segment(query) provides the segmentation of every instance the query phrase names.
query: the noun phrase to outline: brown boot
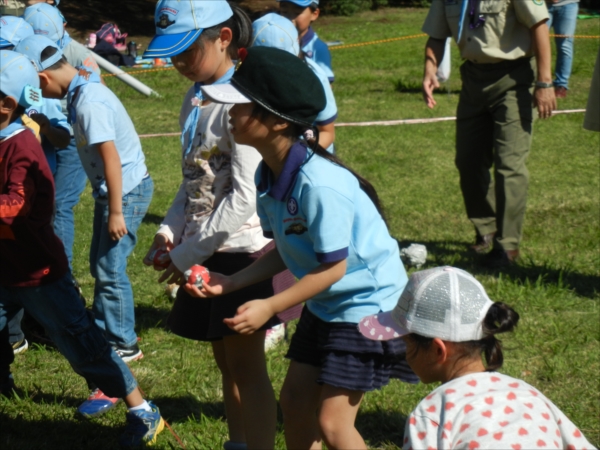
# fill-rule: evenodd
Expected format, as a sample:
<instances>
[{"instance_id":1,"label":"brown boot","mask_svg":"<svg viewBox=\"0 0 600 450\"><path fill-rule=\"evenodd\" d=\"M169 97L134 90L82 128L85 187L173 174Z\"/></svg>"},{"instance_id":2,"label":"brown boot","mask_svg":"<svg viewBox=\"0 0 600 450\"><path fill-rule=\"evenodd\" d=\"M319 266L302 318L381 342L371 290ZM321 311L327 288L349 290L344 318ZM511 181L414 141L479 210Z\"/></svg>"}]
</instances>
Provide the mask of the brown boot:
<instances>
[{"instance_id":1,"label":"brown boot","mask_svg":"<svg viewBox=\"0 0 600 450\"><path fill-rule=\"evenodd\" d=\"M470 246L471 250L479 254L483 254L488 253L492 249L493 245L494 238L496 233L494 232L483 235L480 235L477 231L476 236L475 244Z\"/></svg>"}]
</instances>

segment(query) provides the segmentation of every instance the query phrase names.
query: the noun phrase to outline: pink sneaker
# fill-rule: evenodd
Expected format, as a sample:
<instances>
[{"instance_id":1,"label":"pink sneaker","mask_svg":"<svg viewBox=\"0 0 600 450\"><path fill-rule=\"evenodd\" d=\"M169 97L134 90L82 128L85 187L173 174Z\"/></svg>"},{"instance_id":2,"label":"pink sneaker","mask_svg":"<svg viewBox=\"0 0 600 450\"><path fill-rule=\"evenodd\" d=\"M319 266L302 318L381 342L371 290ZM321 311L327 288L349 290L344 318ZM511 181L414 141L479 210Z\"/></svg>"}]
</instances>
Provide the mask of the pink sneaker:
<instances>
[{"instance_id":1,"label":"pink sneaker","mask_svg":"<svg viewBox=\"0 0 600 450\"><path fill-rule=\"evenodd\" d=\"M93 390L88 399L79 406L77 410L83 417L95 417L104 414L115 406L122 399L118 398L111 398L106 396L99 388Z\"/></svg>"}]
</instances>

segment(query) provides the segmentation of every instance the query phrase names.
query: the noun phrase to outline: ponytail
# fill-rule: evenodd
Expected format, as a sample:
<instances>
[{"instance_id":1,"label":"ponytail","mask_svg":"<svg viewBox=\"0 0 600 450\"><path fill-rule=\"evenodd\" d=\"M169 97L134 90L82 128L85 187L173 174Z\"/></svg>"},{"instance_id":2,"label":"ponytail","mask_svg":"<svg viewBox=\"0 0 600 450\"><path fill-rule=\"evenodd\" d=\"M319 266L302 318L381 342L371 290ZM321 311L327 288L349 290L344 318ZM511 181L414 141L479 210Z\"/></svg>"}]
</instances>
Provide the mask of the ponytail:
<instances>
[{"instance_id":1,"label":"ponytail","mask_svg":"<svg viewBox=\"0 0 600 450\"><path fill-rule=\"evenodd\" d=\"M360 188L362 189L371 200L387 226L387 222L384 215L383 209L376 191L372 184L367 180L348 167L336 156L330 153L319 144L319 130L315 127L310 127L312 128L305 129L303 133L297 133L304 136L309 148L317 155L347 170L358 180Z\"/></svg>"},{"instance_id":2,"label":"ponytail","mask_svg":"<svg viewBox=\"0 0 600 450\"><path fill-rule=\"evenodd\" d=\"M503 364L503 357L501 341L495 337L496 334L513 331L519 320L519 314L506 304L501 302L495 302L489 309L482 324L484 336L482 340L474 342L480 343L480 347L483 351L487 365L487 371L495 371L501 368Z\"/></svg>"},{"instance_id":3,"label":"ponytail","mask_svg":"<svg viewBox=\"0 0 600 450\"><path fill-rule=\"evenodd\" d=\"M228 49L229 56L233 59L237 59L238 51L241 48L245 48L250 47L252 40L252 23L246 12L234 3L228 2L234 14L226 21L220 24L204 29L197 42L203 49L203 41L215 41L220 35L222 28L230 28L232 31L232 42Z\"/></svg>"}]
</instances>

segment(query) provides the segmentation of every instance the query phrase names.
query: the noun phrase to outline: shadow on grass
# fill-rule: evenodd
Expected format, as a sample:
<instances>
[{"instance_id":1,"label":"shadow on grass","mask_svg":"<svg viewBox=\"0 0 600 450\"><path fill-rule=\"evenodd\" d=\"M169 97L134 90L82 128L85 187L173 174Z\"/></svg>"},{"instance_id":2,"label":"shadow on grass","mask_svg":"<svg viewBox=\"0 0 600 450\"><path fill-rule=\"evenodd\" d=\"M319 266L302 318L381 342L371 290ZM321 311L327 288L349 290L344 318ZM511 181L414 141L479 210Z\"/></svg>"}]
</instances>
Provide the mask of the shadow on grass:
<instances>
[{"instance_id":1,"label":"shadow on grass","mask_svg":"<svg viewBox=\"0 0 600 450\"><path fill-rule=\"evenodd\" d=\"M118 448L118 439L124 428L104 425L96 421L69 419L55 419L45 418L41 420L30 420L20 416L15 418L0 411L0 448L13 450L50 449L71 449L102 450L112 448Z\"/></svg>"},{"instance_id":2,"label":"shadow on grass","mask_svg":"<svg viewBox=\"0 0 600 450\"><path fill-rule=\"evenodd\" d=\"M136 305L135 311L136 321L136 331L141 332L154 328L159 328L163 329L166 328L166 321L170 312L170 308L147 305Z\"/></svg>"},{"instance_id":3,"label":"shadow on grass","mask_svg":"<svg viewBox=\"0 0 600 450\"><path fill-rule=\"evenodd\" d=\"M397 92L408 93L422 93L422 87L421 83L411 80L399 79L395 84L395 89ZM442 84L437 92L442 93L456 94L460 94L460 89L447 89L447 87Z\"/></svg>"},{"instance_id":4,"label":"shadow on grass","mask_svg":"<svg viewBox=\"0 0 600 450\"><path fill-rule=\"evenodd\" d=\"M559 287L573 290L577 295L589 298L597 299L600 292L600 278L592 275L582 274L572 270L551 268L546 265L536 265L529 261L525 260L514 266L498 270L487 269L481 265L482 257L468 250L469 242L449 241L417 241L404 240L399 242L400 248L406 248L413 242L425 245L428 253L428 262L421 269L447 265L459 267L475 275L497 275L502 273L505 278L533 285L538 284Z\"/></svg>"},{"instance_id":5,"label":"shadow on grass","mask_svg":"<svg viewBox=\"0 0 600 450\"><path fill-rule=\"evenodd\" d=\"M159 215L151 213L147 213L144 218L142 222L145 224L150 224L159 225L162 223L164 219L164 215Z\"/></svg>"},{"instance_id":6,"label":"shadow on grass","mask_svg":"<svg viewBox=\"0 0 600 450\"><path fill-rule=\"evenodd\" d=\"M406 417L398 412L378 410L364 413L359 412L356 421L356 427L365 441L367 442L370 448L387 448L393 445L401 449L403 445L404 429Z\"/></svg>"},{"instance_id":7,"label":"shadow on grass","mask_svg":"<svg viewBox=\"0 0 600 450\"><path fill-rule=\"evenodd\" d=\"M192 421L201 422L203 416L215 420L225 420L225 411L223 402L202 402L192 396L188 395L186 396L171 396L167 397L153 396L152 401L159 406L162 415L170 424Z\"/></svg>"}]
</instances>

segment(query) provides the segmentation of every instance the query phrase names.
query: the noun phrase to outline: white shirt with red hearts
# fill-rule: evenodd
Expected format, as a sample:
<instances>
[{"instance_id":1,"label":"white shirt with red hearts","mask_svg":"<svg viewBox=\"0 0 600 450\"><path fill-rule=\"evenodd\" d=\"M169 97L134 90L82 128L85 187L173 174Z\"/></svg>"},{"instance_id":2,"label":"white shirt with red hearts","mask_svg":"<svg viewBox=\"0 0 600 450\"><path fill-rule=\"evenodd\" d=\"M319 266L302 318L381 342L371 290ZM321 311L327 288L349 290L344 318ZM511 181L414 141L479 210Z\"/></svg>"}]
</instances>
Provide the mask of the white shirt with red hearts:
<instances>
[{"instance_id":1,"label":"white shirt with red hearts","mask_svg":"<svg viewBox=\"0 0 600 450\"><path fill-rule=\"evenodd\" d=\"M560 449L594 449L581 432L554 404L539 391L523 381L495 372L483 372L463 376L443 384L422 400L407 419L403 450L438 449Z\"/></svg>"}]
</instances>

